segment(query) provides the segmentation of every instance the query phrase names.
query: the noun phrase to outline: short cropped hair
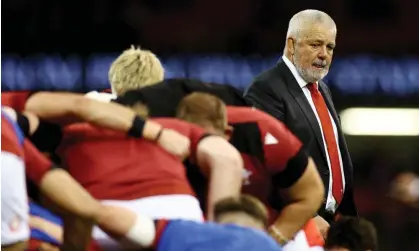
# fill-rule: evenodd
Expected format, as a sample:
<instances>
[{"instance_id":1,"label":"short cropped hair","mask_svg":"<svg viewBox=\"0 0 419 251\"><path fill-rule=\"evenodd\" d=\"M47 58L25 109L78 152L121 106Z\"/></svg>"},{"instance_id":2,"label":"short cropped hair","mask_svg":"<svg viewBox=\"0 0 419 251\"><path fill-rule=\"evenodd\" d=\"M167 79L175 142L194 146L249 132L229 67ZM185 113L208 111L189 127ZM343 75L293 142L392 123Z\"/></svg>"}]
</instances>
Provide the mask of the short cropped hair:
<instances>
[{"instance_id":1,"label":"short cropped hair","mask_svg":"<svg viewBox=\"0 0 419 251\"><path fill-rule=\"evenodd\" d=\"M241 212L246 214L262 222L265 227L267 227L269 218L267 209L262 202L255 197L250 195L243 194L236 198L227 198L222 200L215 204L214 211L214 216L216 221L223 214L228 213Z\"/></svg>"},{"instance_id":2,"label":"short cropped hair","mask_svg":"<svg viewBox=\"0 0 419 251\"><path fill-rule=\"evenodd\" d=\"M188 95L182 99L178 106L177 111L177 117L183 120L203 126L209 124L213 125L215 129L225 131L227 123L226 106L222 100L215 96L205 93L195 92Z\"/></svg>"},{"instance_id":3,"label":"short cropped hair","mask_svg":"<svg viewBox=\"0 0 419 251\"><path fill-rule=\"evenodd\" d=\"M158 83L164 79L164 70L162 64L155 54L148 50L142 50L139 48L131 47L130 49L126 50L112 63L108 73L108 77L113 91L119 96L130 90L133 90Z\"/></svg>"},{"instance_id":4,"label":"short cropped hair","mask_svg":"<svg viewBox=\"0 0 419 251\"><path fill-rule=\"evenodd\" d=\"M326 248L336 248L336 247L348 249L352 251L363 251L370 250L374 251L377 250L377 235L376 230L373 224L365 219L353 217L341 217L338 221L331 225L328 233L325 245Z\"/></svg>"}]
</instances>

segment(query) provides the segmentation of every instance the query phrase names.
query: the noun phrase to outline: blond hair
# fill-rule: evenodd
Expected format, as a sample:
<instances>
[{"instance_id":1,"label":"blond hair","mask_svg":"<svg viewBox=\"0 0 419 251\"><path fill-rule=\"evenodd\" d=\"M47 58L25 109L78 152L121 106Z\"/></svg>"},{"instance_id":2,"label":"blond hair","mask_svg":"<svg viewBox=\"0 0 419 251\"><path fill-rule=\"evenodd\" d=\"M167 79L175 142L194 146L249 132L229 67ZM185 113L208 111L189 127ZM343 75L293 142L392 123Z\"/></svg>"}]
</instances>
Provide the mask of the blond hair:
<instances>
[{"instance_id":1,"label":"blond hair","mask_svg":"<svg viewBox=\"0 0 419 251\"><path fill-rule=\"evenodd\" d=\"M150 50L142 50L133 46L129 49L124 51L111 65L108 75L113 92L119 96L130 90L137 89L158 83L164 79L164 69L159 59Z\"/></svg>"}]
</instances>

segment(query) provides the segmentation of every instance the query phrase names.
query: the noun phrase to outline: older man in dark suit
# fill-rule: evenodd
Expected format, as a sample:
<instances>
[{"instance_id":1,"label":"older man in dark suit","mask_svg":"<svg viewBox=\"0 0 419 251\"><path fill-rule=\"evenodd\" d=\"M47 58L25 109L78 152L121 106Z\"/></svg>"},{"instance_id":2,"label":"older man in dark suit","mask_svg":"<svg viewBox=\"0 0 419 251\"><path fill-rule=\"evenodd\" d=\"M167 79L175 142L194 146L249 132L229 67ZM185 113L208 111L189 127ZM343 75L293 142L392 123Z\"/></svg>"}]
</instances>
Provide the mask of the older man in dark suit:
<instances>
[{"instance_id":1,"label":"older man in dark suit","mask_svg":"<svg viewBox=\"0 0 419 251\"><path fill-rule=\"evenodd\" d=\"M308 150L315 162L322 177L327 192L323 205L315 218L317 225L322 232L326 233L327 229L337 212L344 215L357 215L353 195L353 167L329 89L321 80L327 75L334 51L337 29L335 24L331 17L325 13L317 10L305 10L294 15L290 21L286 41L286 45L282 59L272 68L257 76L252 84L245 93L246 99L251 102L253 106L267 112L286 124L294 134L298 136Z\"/></svg>"}]
</instances>

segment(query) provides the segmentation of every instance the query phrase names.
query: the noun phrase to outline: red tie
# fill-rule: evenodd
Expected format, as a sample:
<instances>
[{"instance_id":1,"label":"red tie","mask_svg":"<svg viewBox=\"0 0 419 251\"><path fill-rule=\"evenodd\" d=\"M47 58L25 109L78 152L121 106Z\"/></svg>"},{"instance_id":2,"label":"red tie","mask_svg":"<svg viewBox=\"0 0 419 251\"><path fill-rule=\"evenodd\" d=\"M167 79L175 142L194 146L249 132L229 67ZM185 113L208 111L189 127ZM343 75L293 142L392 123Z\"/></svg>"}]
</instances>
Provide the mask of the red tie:
<instances>
[{"instance_id":1,"label":"red tie","mask_svg":"<svg viewBox=\"0 0 419 251\"><path fill-rule=\"evenodd\" d=\"M308 86L309 89L320 120L322 129L326 143L328 154L329 155L332 173L332 194L339 205L343 197L343 188L342 173L340 165L338 148L333 128L332 123L328 110L327 106L322 96L317 87L317 84L310 83Z\"/></svg>"}]
</instances>

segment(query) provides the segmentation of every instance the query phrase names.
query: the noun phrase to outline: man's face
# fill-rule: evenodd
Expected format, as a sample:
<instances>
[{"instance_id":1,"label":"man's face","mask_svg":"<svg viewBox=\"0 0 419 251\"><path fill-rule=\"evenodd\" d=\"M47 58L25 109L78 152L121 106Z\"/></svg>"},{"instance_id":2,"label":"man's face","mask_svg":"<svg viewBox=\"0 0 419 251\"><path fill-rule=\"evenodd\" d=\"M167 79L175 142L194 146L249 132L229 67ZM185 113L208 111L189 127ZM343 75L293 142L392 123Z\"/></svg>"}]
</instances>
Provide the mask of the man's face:
<instances>
[{"instance_id":1,"label":"man's face","mask_svg":"<svg viewBox=\"0 0 419 251\"><path fill-rule=\"evenodd\" d=\"M288 41L291 46L295 46L287 49L294 49L294 53L292 56L292 60L302 78L309 83L314 83L324 78L327 74L332 60L336 37L336 30L332 27L325 25L313 25L308 29L301 31L301 35L296 39L288 38L293 41Z\"/></svg>"}]
</instances>

